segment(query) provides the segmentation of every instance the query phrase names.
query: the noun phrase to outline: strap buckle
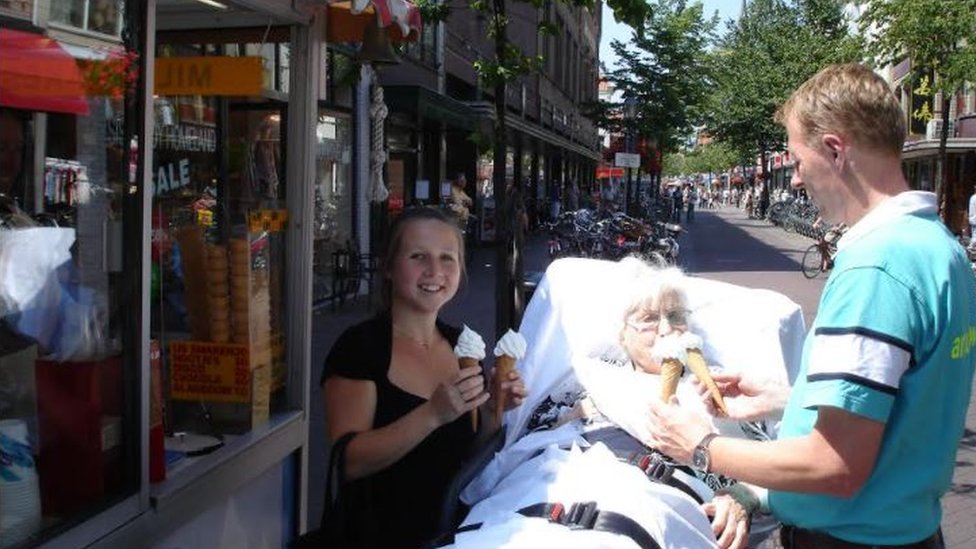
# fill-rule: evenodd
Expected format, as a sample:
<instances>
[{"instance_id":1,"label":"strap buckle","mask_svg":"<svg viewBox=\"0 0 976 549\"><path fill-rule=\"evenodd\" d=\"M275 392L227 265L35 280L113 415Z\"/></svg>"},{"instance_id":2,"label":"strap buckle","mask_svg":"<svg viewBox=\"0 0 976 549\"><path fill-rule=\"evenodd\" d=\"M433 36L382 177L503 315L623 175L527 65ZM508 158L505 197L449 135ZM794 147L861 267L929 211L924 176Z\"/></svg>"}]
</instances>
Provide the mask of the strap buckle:
<instances>
[{"instance_id":1,"label":"strap buckle","mask_svg":"<svg viewBox=\"0 0 976 549\"><path fill-rule=\"evenodd\" d=\"M567 513L560 519L560 524L564 525L573 530L591 530L596 522L598 513L597 508L597 504L594 500L587 502L583 502L573 503Z\"/></svg>"},{"instance_id":2,"label":"strap buckle","mask_svg":"<svg viewBox=\"0 0 976 549\"><path fill-rule=\"evenodd\" d=\"M665 484L669 483L673 474L674 467L666 462L657 454L644 454L637 460L637 465L651 480Z\"/></svg>"}]
</instances>

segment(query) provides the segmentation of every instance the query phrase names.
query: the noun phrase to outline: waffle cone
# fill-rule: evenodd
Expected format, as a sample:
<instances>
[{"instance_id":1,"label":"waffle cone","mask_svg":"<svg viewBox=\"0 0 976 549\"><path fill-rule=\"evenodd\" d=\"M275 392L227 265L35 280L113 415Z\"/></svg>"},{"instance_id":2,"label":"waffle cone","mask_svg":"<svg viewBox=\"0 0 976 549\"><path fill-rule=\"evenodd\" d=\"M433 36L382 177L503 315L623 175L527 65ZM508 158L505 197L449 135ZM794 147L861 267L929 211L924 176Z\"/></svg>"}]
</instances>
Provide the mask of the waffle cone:
<instances>
[{"instance_id":1,"label":"waffle cone","mask_svg":"<svg viewBox=\"0 0 976 549\"><path fill-rule=\"evenodd\" d=\"M675 394L678 383L684 371L684 367L679 360L673 358L669 358L664 360L661 366L661 397L662 401L667 402Z\"/></svg>"},{"instance_id":2,"label":"waffle cone","mask_svg":"<svg viewBox=\"0 0 976 549\"><path fill-rule=\"evenodd\" d=\"M495 372L493 385L493 389L495 397L495 406L494 413L499 422L504 412L504 408L506 403L504 394L501 390L501 385L503 381L507 380L509 375L515 368L516 358L508 355L496 356L495 363Z\"/></svg>"},{"instance_id":3,"label":"waffle cone","mask_svg":"<svg viewBox=\"0 0 976 549\"><path fill-rule=\"evenodd\" d=\"M723 414L728 415L728 411L723 397L708 368L701 349L687 349L687 359L688 367L697 378L701 382L706 386L716 406Z\"/></svg>"},{"instance_id":4,"label":"waffle cone","mask_svg":"<svg viewBox=\"0 0 976 549\"><path fill-rule=\"evenodd\" d=\"M475 358L471 357L458 357L459 363L461 369L477 366L479 361ZM478 408L471 409L470 418L472 431L477 432L478 428Z\"/></svg>"}]
</instances>

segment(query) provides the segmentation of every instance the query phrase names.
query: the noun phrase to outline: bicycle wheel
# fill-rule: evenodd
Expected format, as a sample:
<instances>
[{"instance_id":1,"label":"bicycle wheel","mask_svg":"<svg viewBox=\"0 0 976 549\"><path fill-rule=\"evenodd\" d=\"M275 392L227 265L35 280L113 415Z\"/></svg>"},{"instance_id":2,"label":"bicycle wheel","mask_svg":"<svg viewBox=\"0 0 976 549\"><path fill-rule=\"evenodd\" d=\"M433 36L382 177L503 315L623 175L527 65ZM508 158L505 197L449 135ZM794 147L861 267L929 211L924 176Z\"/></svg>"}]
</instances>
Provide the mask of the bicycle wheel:
<instances>
[{"instance_id":1,"label":"bicycle wheel","mask_svg":"<svg viewBox=\"0 0 976 549\"><path fill-rule=\"evenodd\" d=\"M804 276L808 279L813 279L821 272L822 258L818 244L812 244L805 250L801 263L801 270Z\"/></svg>"}]
</instances>

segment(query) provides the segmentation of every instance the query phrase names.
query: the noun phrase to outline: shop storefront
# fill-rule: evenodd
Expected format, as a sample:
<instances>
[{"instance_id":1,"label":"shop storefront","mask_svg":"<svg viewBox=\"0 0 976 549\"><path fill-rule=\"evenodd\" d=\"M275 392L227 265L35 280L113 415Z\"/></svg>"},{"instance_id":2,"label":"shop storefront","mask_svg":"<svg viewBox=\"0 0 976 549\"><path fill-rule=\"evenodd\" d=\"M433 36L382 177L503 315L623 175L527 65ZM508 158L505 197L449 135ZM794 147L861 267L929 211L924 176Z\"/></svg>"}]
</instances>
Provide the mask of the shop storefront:
<instances>
[{"instance_id":1,"label":"shop storefront","mask_svg":"<svg viewBox=\"0 0 976 549\"><path fill-rule=\"evenodd\" d=\"M318 72L322 63L323 30L313 10L297 11L291 1L186 2L173 0L52 0L48 2L0 2L0 358L0 547L281 547L304 526L308 431L304 412L308 408L313 225L315 204L309 198L321 187L324 201L340 201L349 183L348 114L319 109Z\"/></svg>"},{"instance_id":2,"label":"shop storefront","mask_svg":"<svg viewBox=\"0 0 976 549\"><path fill-rule=\"evenodd\" d=\"M947 140L945 174L945 190L941 210L946 224L950 230L958 234L964 233L968 228L968 200L973 191L973 182L976 178L976 138L952 138ZM925 140L907 142L903 149L902 168L911 189L936 192L938 152L938 140Z\"/></svg>"}]
</instances>

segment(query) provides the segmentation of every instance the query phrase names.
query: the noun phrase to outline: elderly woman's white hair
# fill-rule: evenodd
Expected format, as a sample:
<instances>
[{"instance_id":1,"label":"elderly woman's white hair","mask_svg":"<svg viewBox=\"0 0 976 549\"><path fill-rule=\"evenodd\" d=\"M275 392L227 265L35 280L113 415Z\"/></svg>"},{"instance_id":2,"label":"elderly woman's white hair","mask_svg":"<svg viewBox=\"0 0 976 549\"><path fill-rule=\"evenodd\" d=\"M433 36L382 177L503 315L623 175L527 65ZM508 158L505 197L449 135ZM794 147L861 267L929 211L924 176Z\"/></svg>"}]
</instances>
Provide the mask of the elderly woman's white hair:
<instances>
[{"instance_id":1,"label":"elderly woman's white hair","mask_svg":"<svg viewBox=\"0 0 976 549\"><path fill-rule=\"evenodd\" d=\"M621 330L626 319L636 311L653 306L659 297L666 294L671 294L683 308L687 308L687 297L685 291L685 282L686 274L678 267L653 265L635 257L627 257L619 261L621 266L631 271L633 276L633 281L627 290L626 304L620 319Z\"/></svg>"}]
</instances>

